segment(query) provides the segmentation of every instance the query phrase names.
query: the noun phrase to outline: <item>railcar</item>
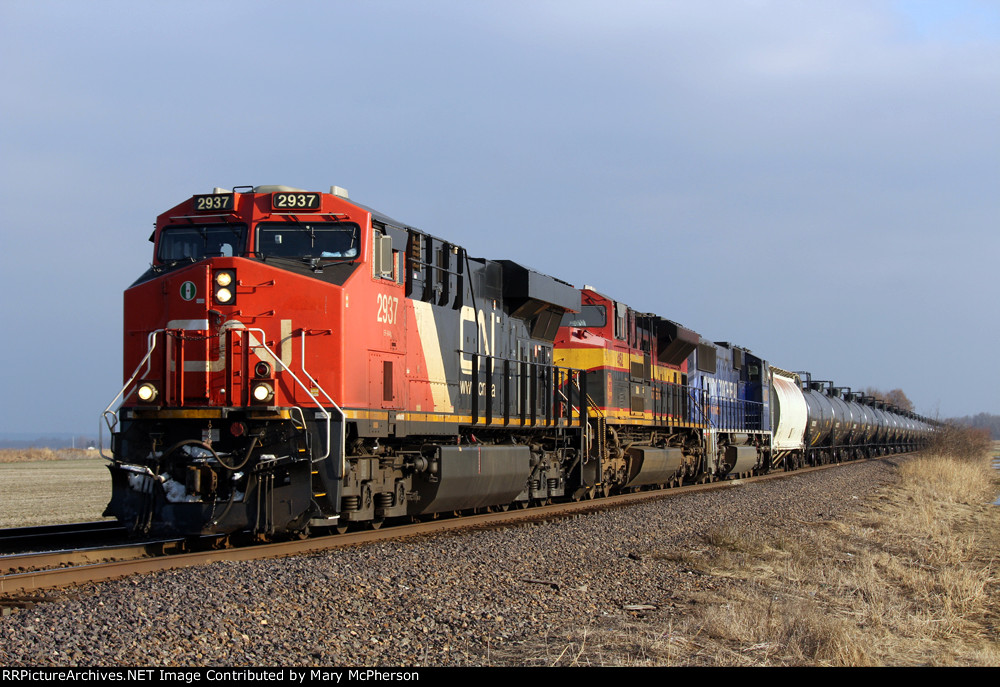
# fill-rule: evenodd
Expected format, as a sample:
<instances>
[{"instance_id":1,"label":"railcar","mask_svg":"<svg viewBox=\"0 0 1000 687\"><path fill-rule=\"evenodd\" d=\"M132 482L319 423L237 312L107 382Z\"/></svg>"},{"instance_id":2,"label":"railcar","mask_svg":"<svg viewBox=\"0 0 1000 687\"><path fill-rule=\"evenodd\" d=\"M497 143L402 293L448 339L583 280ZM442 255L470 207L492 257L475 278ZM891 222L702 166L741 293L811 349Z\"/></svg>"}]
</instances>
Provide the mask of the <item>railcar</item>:
<instances>
[{"instance_id":1,"label":"railcar","mask_svg":"<svg viewBox=\"0 0 1000 687\"><path fill-rule=\"evenodd\" d=\"M912 444L918 428L888 430L889 417L843 436L813 429L827 417L813 408L810 381L779 370L743 347L707 341L695 332L655 314L638 312L588 286L581 289L518 263L469 256L465 249L351 200L339 186L324 194L284 186L257 186L194 195L156 218L152 265L124 292L124 387L102 415L110 436L112 495L107 511L136 532L224 537L243 532L259 538L403 518L521 505L766 471L825 456L835 460Z\"/></svg>"},{"instance_id":2,"label":"railcar","mask_svg":"<svg viewBox=\"0 0 1000 687\"><path fill-rule=\"evenodd\" d=\"M771 408L775 462L787 469L807 465L816 465L861 458L869 458L919 449L933 431L932 423L916 414L893 407L872 397L834 386L832 382L814 380L809 372L793 373L772 366L771 373L773 394Z\"/></svg>"}]
</instances>

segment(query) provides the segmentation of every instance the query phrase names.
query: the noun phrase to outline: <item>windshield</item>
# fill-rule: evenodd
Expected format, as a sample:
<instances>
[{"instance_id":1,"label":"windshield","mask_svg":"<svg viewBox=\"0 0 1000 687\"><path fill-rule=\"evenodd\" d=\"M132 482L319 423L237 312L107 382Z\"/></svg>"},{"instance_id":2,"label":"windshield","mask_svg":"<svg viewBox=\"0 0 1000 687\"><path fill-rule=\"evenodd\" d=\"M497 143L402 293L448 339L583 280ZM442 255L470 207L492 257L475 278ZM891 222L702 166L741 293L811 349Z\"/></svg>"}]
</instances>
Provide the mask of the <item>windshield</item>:
<instances>
[{"instance_id":1,"label":"windshield","mask_svg":"<svg viewBox=\"0 0 1000 687\"><path fill-rule=\"evenodd\" d=\"M606 324L606 313L605 306L601 305L583 305L579 313L566 312L559 326L566 327L604 327Z\"/></svg>"},{"instance_id":2,"label":"windshield","mask_svg":"<svg viewBox=\"0 0 1000 687\"><path fill-rule=\"evenodd\" d=\"M240 255L245 251L246 241L246 224L221 224L219 225L205 225L173 226L164 228L160 235L157 258L163 263L185 259L200 260L206 257L212 257Z\"/></svg>"},{"instance_id":3,"label":"windshield","mask_svg":"<svg viewBox=\"0 0 1000 687\"><path fill-rule=\"evenodd\" d=\"M261 257L335 258L352 258L358 256L359 246L359 227L354 224L322 223L259 223L256 246L256 254Z\"/></svg>"}]
</instances>

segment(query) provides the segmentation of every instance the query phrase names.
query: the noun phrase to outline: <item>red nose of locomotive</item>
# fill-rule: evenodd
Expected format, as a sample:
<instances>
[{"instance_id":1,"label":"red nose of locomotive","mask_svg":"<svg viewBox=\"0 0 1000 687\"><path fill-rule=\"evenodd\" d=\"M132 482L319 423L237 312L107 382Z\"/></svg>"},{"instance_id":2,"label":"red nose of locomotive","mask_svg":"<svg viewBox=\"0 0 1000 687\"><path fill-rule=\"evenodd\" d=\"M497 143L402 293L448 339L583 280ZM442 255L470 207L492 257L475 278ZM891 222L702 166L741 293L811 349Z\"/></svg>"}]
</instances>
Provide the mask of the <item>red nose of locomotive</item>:
<instances>
[{"instance_id":1,"label":"red nose of locomotive","mask_svg":"<svg viewBox=\"0 0 1000 687\"><path fill-rule=\"evenodd\" d=\"M204 261L130 288L126 293L125 370L126 377L138 368L140 378L126 404L142 407L242 407L290 403L297 395L294 382L286 384L286 374L294 354L293 318L275 312L271 299L261 291L273 291L281 278L271 269L242 258L217 258Z\"/></svg>"},{"instance_id":2,"label":"red nose of locomotive","mask_svg":"<svg viewBox=\"0 0 1000 687\"><path fill-rule=\"evenodd\" d=\"M343 390L341 331L344 285L360 264L361 227L369 225L368 214L332 195L255 188L254 192L196 196L158 218L153 266L125 293L124 372L126 382L118 415L106 412L113 433L113 498L108 511L137 530L202 534L250 530L264 533L303 525L317 501L338 496L322 484L333 475L318 476L311 463L331 456L342 444L342 415L335 417Z\"/></svg>"}]
</instances>

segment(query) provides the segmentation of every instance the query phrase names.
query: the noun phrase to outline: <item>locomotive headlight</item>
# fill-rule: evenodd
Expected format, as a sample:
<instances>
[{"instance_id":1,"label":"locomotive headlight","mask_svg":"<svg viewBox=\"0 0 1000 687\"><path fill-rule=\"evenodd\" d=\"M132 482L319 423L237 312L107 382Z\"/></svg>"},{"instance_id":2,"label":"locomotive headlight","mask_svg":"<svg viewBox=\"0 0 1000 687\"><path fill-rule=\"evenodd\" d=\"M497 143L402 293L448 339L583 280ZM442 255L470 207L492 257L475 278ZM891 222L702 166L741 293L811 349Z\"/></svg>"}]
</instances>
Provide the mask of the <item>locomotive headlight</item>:
<instances>
[{"instance_id":1,"label":"locomotive headlight","mask_svg":"<svg viewBox=\"0 0 1000 687\"><path fill-rule=\"evenodd\" d=\"M215 303L223 305L234 305L236 297L235 289L236 283L236 274L235 270L229 269L215 271L213 277L213 297Z\"/></svg>"},{"instance_id":2,"label":"locomotive headlight","mask_svg":"<svg viewBox=\"0 0 1000 687\"><path fill-rule=\"evenodd\" d=\"M137 390L137 394L140 400L147 403L155 400L158 394L156 387L149 382L141 384Z\"/></svg>"},{"instance_id":3,"label":"locomotive headlight","mask_svg":"<svg viewBox=\"0 0 1000 687\"><path fill-rule=\"evenodd\" d=\"M274 396L273 388L269 384L261 383L254 386L252 392L254 399L258 402L266 402L272 400Z\"/></svg>"}]
</instances>

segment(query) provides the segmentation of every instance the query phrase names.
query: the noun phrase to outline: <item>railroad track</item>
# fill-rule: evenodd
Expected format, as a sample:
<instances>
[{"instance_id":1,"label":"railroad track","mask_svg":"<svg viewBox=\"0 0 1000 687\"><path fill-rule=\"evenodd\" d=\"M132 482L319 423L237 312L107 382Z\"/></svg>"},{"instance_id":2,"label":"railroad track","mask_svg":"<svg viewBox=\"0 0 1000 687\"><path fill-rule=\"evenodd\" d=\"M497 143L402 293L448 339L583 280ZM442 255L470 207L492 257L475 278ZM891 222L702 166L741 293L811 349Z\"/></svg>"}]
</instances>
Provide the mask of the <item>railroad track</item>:
<instances>
[{"instance_id":1,"label":"railroad track","mask_svg":"<svg viewBox=\"0 0 1000 687\"><path fill-rule=\"evenodd\" d=\"M719 489L727 489L768 480L786 478L838 466L831 464L740 479L733 479L652 491L642 491L592 500L559 503L524 509L430 520L384 528L313 537L305 539L221 549L189 551L196 543L177 539L124 545L0 557L0 606L23 606L47 600L40 592L91 582L95 582L222 561L256 560L320 552L381 541L467 530L499 527L534 521L540 521L622 507L642 502ZM877 459L894 459L908 454L896 454Z\"/></svg>"}]
</instances>

